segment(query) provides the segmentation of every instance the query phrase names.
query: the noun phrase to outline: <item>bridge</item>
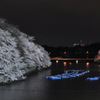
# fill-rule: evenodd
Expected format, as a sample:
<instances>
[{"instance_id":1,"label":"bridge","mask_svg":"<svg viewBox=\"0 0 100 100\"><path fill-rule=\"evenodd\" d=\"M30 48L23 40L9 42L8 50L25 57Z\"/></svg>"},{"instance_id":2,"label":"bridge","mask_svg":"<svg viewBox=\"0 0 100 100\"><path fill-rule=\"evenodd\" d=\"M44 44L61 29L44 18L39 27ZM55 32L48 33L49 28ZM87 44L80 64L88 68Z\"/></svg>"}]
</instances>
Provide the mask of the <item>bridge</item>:
<instances>
[{"instance_id":1,"label":"bridge","mask_svg":"<svg viewBox=\"0 0 100 100\"><path fill-rule=\"evenodd\" d=\"M54 57L55 58L51 58L51 60L94 60L94 58L66 58Z\"/></svg>"}]
</instances>

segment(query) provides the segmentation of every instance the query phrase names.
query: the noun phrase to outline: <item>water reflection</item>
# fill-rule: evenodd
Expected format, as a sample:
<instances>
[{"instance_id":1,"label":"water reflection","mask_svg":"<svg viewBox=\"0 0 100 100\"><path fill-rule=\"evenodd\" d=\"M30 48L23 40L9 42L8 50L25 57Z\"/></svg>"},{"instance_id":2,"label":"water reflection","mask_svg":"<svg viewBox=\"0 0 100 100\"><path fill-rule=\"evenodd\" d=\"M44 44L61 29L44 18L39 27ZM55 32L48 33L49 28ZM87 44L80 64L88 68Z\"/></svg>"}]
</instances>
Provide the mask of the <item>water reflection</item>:
<instances>
[{"instance_id":1,"label":"water reflection","mask_svg":"<svg viewBox=\"0 0 100 100\"><path fill-rule=\"evenodd\" d=\"M63 66L67 66L67 62L63 62Z\"/></svg>"},{"instance_id":2,"label":"water reflection","mask_svg":"<svg viewBox=\"0 0 100 100\"><path fill-rule=\"evenodd\" d=\"M56 75L57 74L61 74L65 72L67 70L74 70L72 69L78 70L76 69L82 70L80 69L85 70L98 71L100 71L100 66L99 66L95 63L93 62L95 61L87 61L83 60L85 61L77 60L73 60L69 61L65 60L66 61L62 60L57 60L52 62L51 70L51 74Z\"/></svg>"},{"instance_id":3,"label":"water reflection","mask_svg":"<svg viewBox=\"0 0 100 100\"><path fill-rule=\"evenodd\" d=\"M86 67L89 67L90 66L90 62L86 62Z\"/></svg>"}]
</instances>

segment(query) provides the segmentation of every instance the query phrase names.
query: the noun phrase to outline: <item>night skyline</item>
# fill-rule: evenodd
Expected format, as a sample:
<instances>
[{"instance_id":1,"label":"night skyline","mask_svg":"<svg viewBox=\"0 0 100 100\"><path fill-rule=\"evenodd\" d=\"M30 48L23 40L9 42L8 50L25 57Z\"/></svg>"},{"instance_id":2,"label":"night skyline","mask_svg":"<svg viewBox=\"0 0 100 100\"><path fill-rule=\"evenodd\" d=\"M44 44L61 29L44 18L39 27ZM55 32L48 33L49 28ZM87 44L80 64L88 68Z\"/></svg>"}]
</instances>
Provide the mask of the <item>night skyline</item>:
<instances>
[{"instance_id":1,"label":"night skyline","mask_svg":"<svg viewBox=\"0 0 100 100\"><path fill-rule=\"evenodd\" d=\"M31 35L35 36L36 42L42 45L59 46L71 46L74 44L72 43L78 42L81 40L86 41L87 44L91 39L94 42L100 42L99 40L100 32L100 5L99 7L100 1L96 0L95 1L93 0L92 1L88 0L81 1L79 0L73 1L75 0L68 0L66 1L62 0L63 1L57 0L52 0L54 1L48 0L37 0L27 0L8 0L10 1L5 0L1 0L0 3L0 15L2 18L6 18L9 22L15 25L18 25L20 30L30 35Z\"/></svg>"}]
</instances>

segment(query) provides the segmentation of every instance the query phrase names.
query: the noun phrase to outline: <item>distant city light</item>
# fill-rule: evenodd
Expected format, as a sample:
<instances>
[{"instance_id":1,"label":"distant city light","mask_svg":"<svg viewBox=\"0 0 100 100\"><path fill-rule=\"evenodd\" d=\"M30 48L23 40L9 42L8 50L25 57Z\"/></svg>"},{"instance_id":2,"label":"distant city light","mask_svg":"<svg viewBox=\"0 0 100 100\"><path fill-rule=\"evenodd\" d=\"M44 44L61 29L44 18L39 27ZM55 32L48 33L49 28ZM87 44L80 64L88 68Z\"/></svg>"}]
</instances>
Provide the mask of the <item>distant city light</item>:
<instances>
[{"instance_id":1,"label":"distant city light","mask_svg":"<svg viewBox=\"0 0 100 100\"><path fill-rule=\"evenodd\" d=\"M72 62L69 62L69 65L72 65Z\"/></svg>"},{"instance_id":2,"label":"distant city light","mask_svg":"<svg viewBox=\"0 0 100 100\"><path fill-rule=\"evenodd\" d=\"M56 60L56 64L57 63L60 61Z\"/></svg>"},{"instance_id":3,"label":"distant city light","mask_svg":"<svg viewBox=\"0 0 100 100\"><path fill-rule=\"evenodd\" d=\"M76 60L76 64L78 64L78 60Z\"/></svg>"},{"instance_id":4,"label":"distant city light","mask_svg":"<svg viewBox=\"0 0 100 100\"><path fill-rule=\"evenodd\" d=\"M89 52L90 51L86 51L87 55Z\"/></svg>"},{"instance_id":5,"label":"distant city light","mask_svg":"<svg viewBox=\"0 0 100 100\"><path fill-rule=\"evenodd\" d=\"M64 52L64 54L67 54L67 52Z\"/></svg>"},{"instance_id":6,"label":"distant city light","mask_svg":"<svg viewBox=\"0 0 100 100\"><path fill-rule=\"evenodd\" d=\"M84 40L80 40L78 43L74 43L73 46L84 46L85 44L86 43L82 41Z\"/></svg>"}]
</instances>

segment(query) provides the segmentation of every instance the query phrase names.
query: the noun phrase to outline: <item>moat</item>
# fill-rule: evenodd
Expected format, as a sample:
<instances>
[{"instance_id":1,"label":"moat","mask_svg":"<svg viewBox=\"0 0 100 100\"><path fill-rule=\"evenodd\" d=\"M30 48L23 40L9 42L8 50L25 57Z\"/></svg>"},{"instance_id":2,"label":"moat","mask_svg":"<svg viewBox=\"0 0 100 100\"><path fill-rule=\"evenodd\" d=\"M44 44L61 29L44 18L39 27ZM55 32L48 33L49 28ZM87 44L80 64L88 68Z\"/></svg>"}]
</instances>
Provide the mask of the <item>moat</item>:
<instances>
[{"instance_id":1,"label":"moat","mask_svg":"<svg viewBox=\"0 0 100 100\"><path fill-rule=\"evenodd\" d=\"M0 86L0 99L3 100L39 100L62 100L60 99L67 100L99 100L100 98L100 80L96 81L86 81L85 78L91 76L99 76L100 70L100 69L99 65L98 65L92 61L57 61L53 61L52 64L51 68L44 70L39 71L34 73L27 77L29 78L25 79L27 80L21 81L7 85ZM90 73L86 75L79 78L72 79L54 80L48 80L45 78L48 74L49 75L55 74L62 73L66 70L70 70L72 69L79 69L90 70Z\"/></svg>"}]
</instances>

